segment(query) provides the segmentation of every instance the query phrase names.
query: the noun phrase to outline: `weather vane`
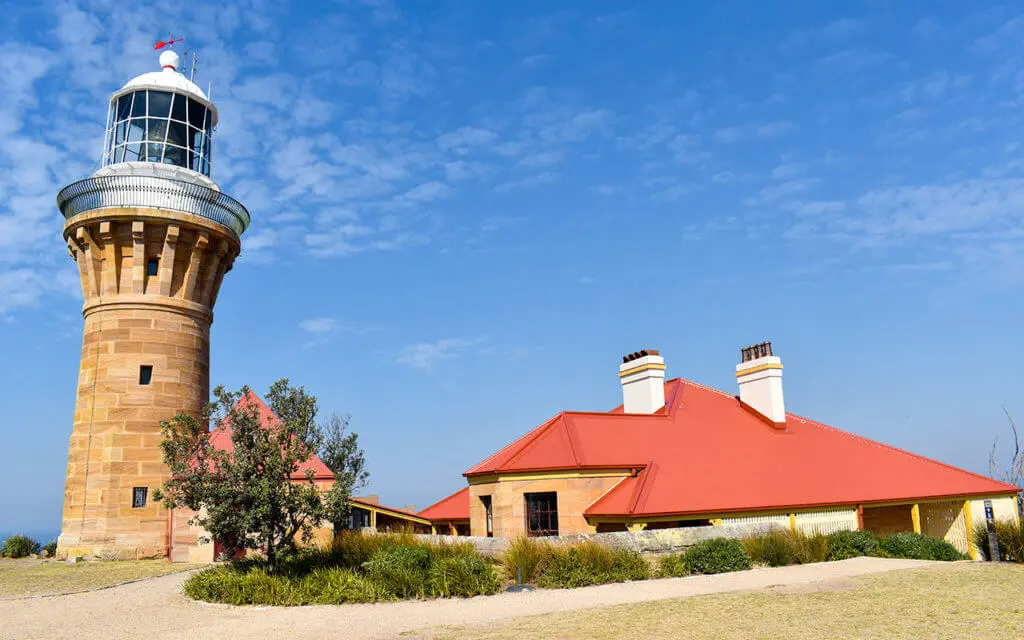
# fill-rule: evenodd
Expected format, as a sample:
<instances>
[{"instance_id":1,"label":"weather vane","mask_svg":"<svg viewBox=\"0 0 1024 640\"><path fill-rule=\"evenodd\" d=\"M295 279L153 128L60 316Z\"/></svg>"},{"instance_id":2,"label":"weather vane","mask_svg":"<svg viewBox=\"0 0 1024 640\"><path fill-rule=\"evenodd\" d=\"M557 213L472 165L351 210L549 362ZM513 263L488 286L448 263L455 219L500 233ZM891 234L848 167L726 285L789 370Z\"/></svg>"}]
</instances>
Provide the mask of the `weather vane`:
<instances>
[{"instance_id":1,"label":"weather vane","mask_svg":"<svg viewBox=\"0 0 1024 640\"><path fill-rule=\"evenodd\" d=\"M168 40L164 41L160 41L156 42L154 46L154 50L159 50L166 47L168 48L172 48L174 44L183 40L183 38L174 38L173 34L170 34Z\"/></svg>"}]
</instances>

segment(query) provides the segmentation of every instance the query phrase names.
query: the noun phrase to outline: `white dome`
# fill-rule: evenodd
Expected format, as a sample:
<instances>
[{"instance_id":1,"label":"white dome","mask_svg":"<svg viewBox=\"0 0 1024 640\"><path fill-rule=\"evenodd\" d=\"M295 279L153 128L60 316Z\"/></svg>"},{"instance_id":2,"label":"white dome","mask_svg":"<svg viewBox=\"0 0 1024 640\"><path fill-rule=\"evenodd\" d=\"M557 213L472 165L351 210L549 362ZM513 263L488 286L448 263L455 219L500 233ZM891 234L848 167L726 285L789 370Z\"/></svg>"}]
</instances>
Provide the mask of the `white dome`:
<instances>
[{"instance_id":1,"label":"white dome","mask_svg":"<svg viewBox=\"0 0 1024 640\"><path fill-rule=\"evenodd\" d=\"M180 61L180 57L172 50L168 49L161 53L159 57L160 66L165 69L169 67L173 71L177 71Z\"/></svg>"},{"instance_id":2,"label":"white dome","mask_svg":"<svg viewBox=\"0 0 1024 640\"><path fill-rule=\"evenodd\" d=\"M129 90L150 88L155 89L173 90L181 93L185 93L200 98L204 103L209 103L207 96L196 84L190 81L181 73L165 68L164 70L145 73L134 78L124 85L117 95L121 94Z\"/></svg>"}]
</instances>

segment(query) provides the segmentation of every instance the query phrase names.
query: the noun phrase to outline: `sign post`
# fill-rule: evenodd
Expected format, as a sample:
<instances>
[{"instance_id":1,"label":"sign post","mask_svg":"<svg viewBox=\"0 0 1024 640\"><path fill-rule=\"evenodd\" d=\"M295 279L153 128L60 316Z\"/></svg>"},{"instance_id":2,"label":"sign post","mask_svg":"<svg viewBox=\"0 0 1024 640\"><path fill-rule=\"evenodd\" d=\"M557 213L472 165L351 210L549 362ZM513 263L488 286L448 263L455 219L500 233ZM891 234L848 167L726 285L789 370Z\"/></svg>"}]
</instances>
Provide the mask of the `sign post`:
<instances>
[{"instance_id":1,"label":"sign post","mask_svg":"<svg viewBox=\"0 0 1024 640\"><path fill-rule=\"evenodd\" d=\"M990 560L996 562L1000 560L998 537L995 528L995 522L993 508L991 500L985 500L984 505L989 544Z\"/></svg>"}]
</instances>

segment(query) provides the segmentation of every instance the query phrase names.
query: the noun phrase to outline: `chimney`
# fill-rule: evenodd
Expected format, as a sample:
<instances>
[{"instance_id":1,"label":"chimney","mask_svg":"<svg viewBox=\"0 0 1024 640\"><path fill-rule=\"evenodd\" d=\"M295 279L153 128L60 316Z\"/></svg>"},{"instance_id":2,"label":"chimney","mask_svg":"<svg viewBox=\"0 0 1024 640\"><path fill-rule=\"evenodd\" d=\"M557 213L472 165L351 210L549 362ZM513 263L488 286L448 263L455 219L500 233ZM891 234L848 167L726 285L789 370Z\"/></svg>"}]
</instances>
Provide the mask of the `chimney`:
<instances>
[{"instance_id":1,"label":"chimney","mask_svg":"<svg viewBox=\"0 0 1024 640\"><path fill-rule=\"evenodd\" d=\"M647 349L624 356L619 375L623 388L623 409L626 414L652 414L663 408L665 404L664 382L665 374L665 363L658 351Z\"/></svg>"},{"instance_id":2,"label":"chimney","mask_svg":"<svg viewBox=\"0 0 1024 640\"><path fill-rule=\"evenodd\" d=\"M736 375L739 388L739 398L746 405L777 425L784 426L786 418L783 395L782 376L783 365L780 358L773 354L771 342L767 341L741 349L741 363L736 366Z\"/></svg>"}]
</instances>

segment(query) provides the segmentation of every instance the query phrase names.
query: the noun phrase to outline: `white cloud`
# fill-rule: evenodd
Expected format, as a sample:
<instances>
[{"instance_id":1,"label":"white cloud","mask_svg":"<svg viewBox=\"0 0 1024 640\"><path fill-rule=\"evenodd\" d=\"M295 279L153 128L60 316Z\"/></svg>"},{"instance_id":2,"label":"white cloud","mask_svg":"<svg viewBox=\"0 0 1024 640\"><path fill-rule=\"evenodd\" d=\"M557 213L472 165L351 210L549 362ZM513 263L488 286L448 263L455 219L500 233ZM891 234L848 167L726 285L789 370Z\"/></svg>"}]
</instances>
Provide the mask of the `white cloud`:
<instances>
[{"instance_id":1,"label":"white cloud","mask_svg":"<svg viewBox=\"0 0 1024 640\"><path fill-rule=\"evenodd\" d=\"M795 162L793 163L788 163L777 165L772 171L770 176L774 179L790 179L802 174L806 169L806 164Z\"/></svg>"},{"instance_id":2,"label":"white cloud","mask_svg":"<svg viewBox=\"0 0 1024 640\"><path fill-rule=\"evenodd\" d=\"M423 342L407 346L402 348L395 362L417 370L430 373L434 371L436 366L442 361L453 359L464 354L472 346L479 343L479 339L474 340L458 338L436 340L435 342Z\"/></svg>"},{"instance_id":3,"label":"white cloud","mask_svg":"<svg viewBox=\"0 0 1024 640\"><path fill-rule=\"evenodd\" d=\"M335 318L327 317L318 317L316 318L311 318L300 321L299 325L302 330L310 333L319 334L329 333L334 331L339 328L339 323Z\"/></svg>"}]
</instances>

